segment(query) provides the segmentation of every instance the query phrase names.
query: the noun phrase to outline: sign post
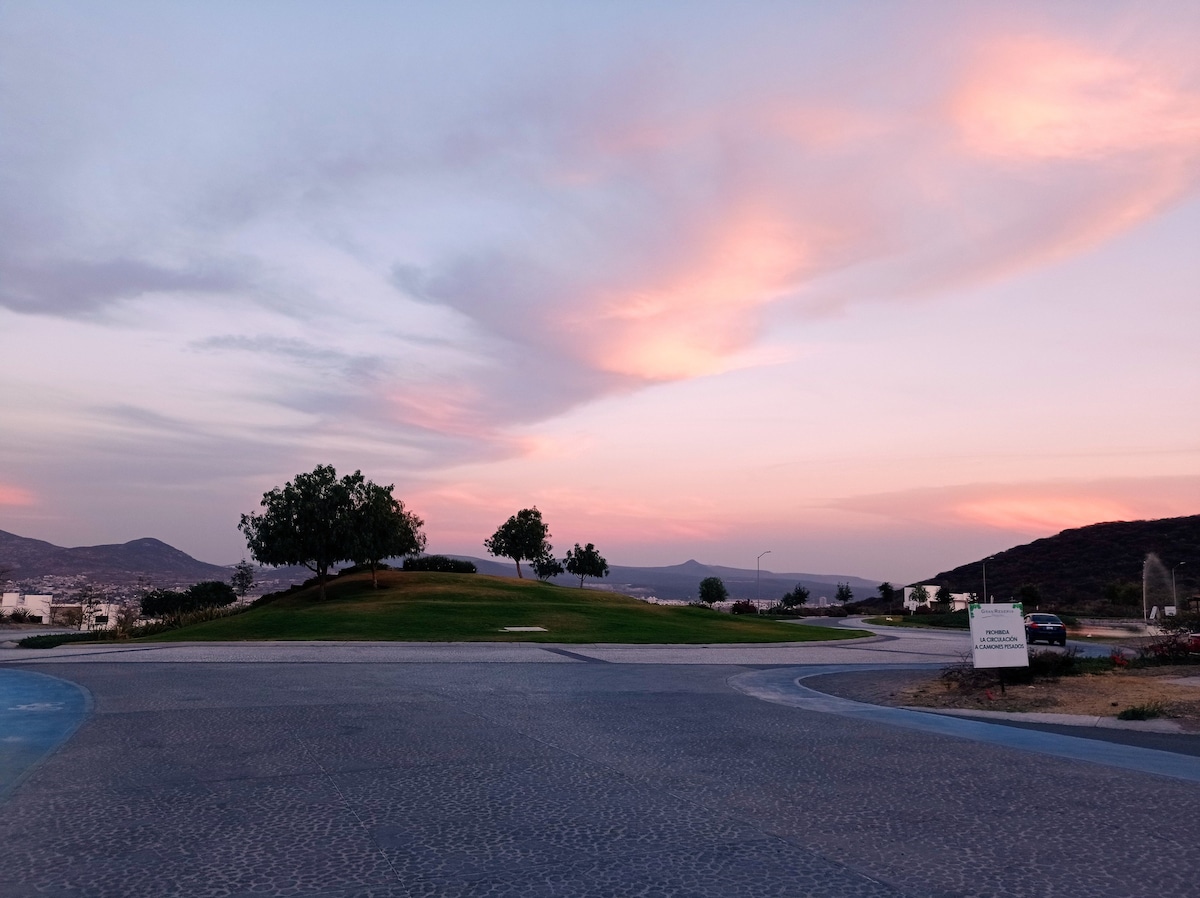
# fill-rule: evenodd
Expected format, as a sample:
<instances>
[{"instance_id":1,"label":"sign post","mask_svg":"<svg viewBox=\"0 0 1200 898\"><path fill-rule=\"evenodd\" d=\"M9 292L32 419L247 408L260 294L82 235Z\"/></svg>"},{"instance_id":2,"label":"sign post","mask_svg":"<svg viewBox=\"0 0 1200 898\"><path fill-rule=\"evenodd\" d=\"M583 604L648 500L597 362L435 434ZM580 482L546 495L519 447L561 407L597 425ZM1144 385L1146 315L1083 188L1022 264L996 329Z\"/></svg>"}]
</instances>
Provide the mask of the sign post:
<instances>
[{"instance_id":1,"label":"sign post","mask_svg":"<svg viewBox=\"0 0 1200 898\"><path fill-rule=\"evenodd\" d=\"M999 603L977 604L969 604L969 617L974 668L985 668L1027 667L1029 663L1022 603Z\"/></svg>"}]
</instances>

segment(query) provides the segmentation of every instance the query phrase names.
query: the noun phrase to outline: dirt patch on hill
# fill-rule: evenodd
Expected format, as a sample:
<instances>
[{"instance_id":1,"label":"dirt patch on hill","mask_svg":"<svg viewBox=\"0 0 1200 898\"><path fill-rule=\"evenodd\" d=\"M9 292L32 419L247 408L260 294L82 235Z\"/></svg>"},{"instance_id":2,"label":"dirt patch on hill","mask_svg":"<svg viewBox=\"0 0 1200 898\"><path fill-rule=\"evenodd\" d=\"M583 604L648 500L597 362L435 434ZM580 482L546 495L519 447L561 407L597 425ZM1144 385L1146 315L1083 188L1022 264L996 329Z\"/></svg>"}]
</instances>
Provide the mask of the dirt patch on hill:
<instances>
[{"instance_id":1,"label":"dirt patch on hill","mask_svg":"<svg viewBox=\"0 0 1200 898\"><path fill-rule=\"evenodd\" d=\"M886 704L988 711L1041 712L1108 717L1115 717L1124 709L1157 705L1161 717L1174 719L1190 731L1200 732L1200 666L1165 666L1146 669L1117 671L1069 677L1026 685L1008 685L1003 691L998 687L971 689L947 685L936 672L904 685L887 696Z\"/></svg>"}]
</instances>

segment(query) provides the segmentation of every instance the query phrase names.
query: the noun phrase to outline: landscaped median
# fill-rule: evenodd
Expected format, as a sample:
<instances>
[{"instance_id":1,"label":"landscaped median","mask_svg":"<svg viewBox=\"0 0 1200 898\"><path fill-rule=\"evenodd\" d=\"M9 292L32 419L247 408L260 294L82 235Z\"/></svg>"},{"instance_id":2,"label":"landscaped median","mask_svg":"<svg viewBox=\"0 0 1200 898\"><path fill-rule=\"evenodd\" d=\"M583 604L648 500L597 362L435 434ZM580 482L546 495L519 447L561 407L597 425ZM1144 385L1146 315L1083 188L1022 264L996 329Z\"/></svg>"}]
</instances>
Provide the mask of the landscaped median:
<instances>
[{"instance_id":1,"label":"landscaped median","mask_svg":"<svg viewBox=\"0 0 1200 898\"><path fill-rule=\"evenodd\" d=\"M736 616L696 607L656 605L611 592L563 587L541 582L473 574L386 571L379 574L379 590L373 589L369 573L334 578L327 586L327 598L322 600L316 587L285 593L244 611L138 638L156 641L329 640L352 640L434 642L499 642L675 644L759 643L824 641L871 636L868 632L784 623L746 615ZM510 627L544 629L509 631Z\"/></svg>"}]
</instances>

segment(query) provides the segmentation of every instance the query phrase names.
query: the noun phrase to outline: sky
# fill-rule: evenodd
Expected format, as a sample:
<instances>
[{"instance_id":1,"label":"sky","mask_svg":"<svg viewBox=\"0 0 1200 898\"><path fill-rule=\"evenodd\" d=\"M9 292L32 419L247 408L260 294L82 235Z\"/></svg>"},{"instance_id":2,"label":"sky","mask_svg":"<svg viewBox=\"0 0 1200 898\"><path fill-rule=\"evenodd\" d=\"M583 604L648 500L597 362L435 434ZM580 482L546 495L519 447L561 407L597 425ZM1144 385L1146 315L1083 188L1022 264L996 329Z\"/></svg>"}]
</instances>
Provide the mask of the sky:
<instances>
[{"instance_id":1,"label":"sky","mask_svg":"<svg viewBox=\"0 0 1200 898\"><path fill-rule=\"evenodd\" d=\"M1200 513L1200 4L1109 3L525 2L0 2L0 529L73 547L155 536L207 562L231 564L247 554L237 523L272 488L322 463L387 484L424 520L429 552L484 555L482 541L520 507L539 507L557 552L592 541L612 564L705 563L912 581L1073 526Z\"/></svg>"}]
</instances>

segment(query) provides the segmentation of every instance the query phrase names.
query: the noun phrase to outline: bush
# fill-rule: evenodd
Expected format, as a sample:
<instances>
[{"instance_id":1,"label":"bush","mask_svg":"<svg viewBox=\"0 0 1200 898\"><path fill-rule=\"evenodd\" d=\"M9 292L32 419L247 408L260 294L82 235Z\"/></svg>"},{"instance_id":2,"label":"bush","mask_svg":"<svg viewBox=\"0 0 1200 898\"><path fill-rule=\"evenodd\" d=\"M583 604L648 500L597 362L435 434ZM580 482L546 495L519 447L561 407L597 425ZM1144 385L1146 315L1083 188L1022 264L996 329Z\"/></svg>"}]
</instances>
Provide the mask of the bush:
<instances>
[{"instance_id":1,"label":"bush","mask_svg":"<svg viewBox=\"0 0 1200 898\"><path fill-rule=\"evenodd\" d=\"M477 567L473 562L465 560L455 559L440 555L427 555L423 556L406 558L403 564L403 571L421 571L464 574L472 574L477 573Z\"/></svg>"},{"instance_id":2,"label":"bush","mask_svg":"<svg viewBox=\"0 0 1200 898\"><path fill-rule=\"evenodd\" d=\"M335 576L340 577L363 573L371 573L372 571L370 564L357 564L352 566L340 569ZM375 565L375 571L383 571L392 570L391 566L382 562Z\"/></svg>"},{"instance_id":3,"label":"bush","mask_svg":"<svg viewBox=\"0 0 1200 898\"><path fill-rule=\"evenodd\" d=\"M730 609L730 614L757 614L758 610L755 604L748 600L738 600L733 603Z\"/></svg>"},{"instance_id":4,"label":"bush","mask_svg":"<svg viewBox=\"0 0 1200 898\"><path fill-rule=\"evenodd\" d=\"M31 616L28 609L19 607L14 609L8 614L8 619L13 623L24 623L28 621Z\"/></svg>"},{"instance_id":5,"label":"bush","mask_svg":"<svg viewBox=\"0 0 1200 898\"><path fill-rule=\"evenodd\" d=\"M160 589L149 591L142 596L140 608L143 615L149 617L163 617L189 613L204 608L215 608L224 607L234 603L237 597L232 587L227 583L219 581L205 581L194 585L184 592Z\"/></svg>"},{"instance_id":6,"label":"bush","mask_svg":"<svg viewBox=\"0 0 1200 898\"><path fill-rule=\"evenodd\" d=\"M53 634L27 637L19 641L18 645L23 648L42 649L53 648L66 643L98 641L109 637L105 631L93 631L91 632L78 632L66 634Z\"/></svg>"},{"instance_id":7,"label":"bush","mask_svg":"<svg viewBox=\"0 0 1200 898\"><path fill-rule=\"evenodd\" d=\"M1121 710L1117 715L1118 720L1146 720L1165 716L1166 712L1166 708L1164 704L1160 702L1153 702L1142 705L1134 706Z\"/></svg>"}]
</instances>

